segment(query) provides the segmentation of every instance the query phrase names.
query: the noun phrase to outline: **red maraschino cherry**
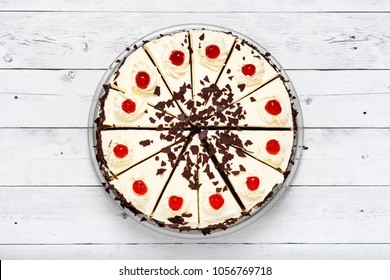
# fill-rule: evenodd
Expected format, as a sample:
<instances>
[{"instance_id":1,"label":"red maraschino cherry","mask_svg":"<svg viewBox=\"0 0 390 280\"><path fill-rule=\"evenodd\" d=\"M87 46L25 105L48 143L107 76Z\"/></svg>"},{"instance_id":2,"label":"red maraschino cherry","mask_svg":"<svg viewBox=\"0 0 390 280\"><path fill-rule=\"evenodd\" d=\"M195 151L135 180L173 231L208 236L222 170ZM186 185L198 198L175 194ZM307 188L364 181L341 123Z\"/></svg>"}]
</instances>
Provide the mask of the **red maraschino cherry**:
<instances>
[{"instance_id":1,"label":"red maraschino cherry","mask_svg":"<svg viewBox=\"0 0 390 280\"><path fill-rule=\"evenodd\" d=\"M241 70L244 75L249 76L253 76L255 74L256 70L256 69L255 65L251 64L246 64L242 66Z\"/></svg>"},{"instance_id":2,"label":"red maraschino cherry","mask_svg":"<svg viewBox=\"0 0 390 280\"><path fill-rule=\"evenodd\" d=\"M128 155L128 150L127 146L126 146L122 144L117 144L114 148L113 150L116 157L121 158L123 158Z\"/></svg>"},{"instance_id":3,"label":"red maraschino cherry","mask_svg":"<svg viewBox=\"0 0 390 280\"><path fill-rule=\"evenodd\" d=\"M217 58L220 54L220 50L218 46L214 44L210 44L212 45L208 45L205 49L205 53L208 58L213 59Z\"/></svg>"},{"instance_id":4,"label":"red maraschino cherry","mask_svg":"<svg viewBox=\"0 0 390 280\"><path fill-rule=\"evenodd\" d=\"M147 185L141 180L136 180L135 182L134 180L133 186L132 186L135 193L139 195L143 195L147 193L148 189Z\"/></svg>"},{"instance_id":5,"label":"red maraschino cherry","mask_svg":"<svg viewBox=\"0 0 390 280\"><path fill-rule=\"evenodd\" d=\"M269 154L274 155L278 154L280 150L280 145L278 141L274 139L272 139L268 141L266 145L266 149Z\"/></svg>"},{"instance_id":6,"label":"red maraschino cherry","mask_svg":"<svg viewBox=\"0 0 390 280\"><path fill-rule=\"evenodd\" d=\"M251 176L247 178L246 183L248 189L252 191L254 191L259 188L260 183L260 179L256 176Z\"/></svg>"},{"instance_id":7,"label":"red maraschino cherry","mask_svg":"<svg viewBox=\"0 0 390 280\"><path fill-rule=\"evenodd\" d=\"M185 59L185 55L182 51L178 50L173 50L175 51L172 51L169 58L172 64L176 66L179 66L183 64Z\"/></svg>"},{"instance_id":8,"label":"red maraschino cherry","mask_svg":"<svg viewBox=\"0 0 390 280\"><path fill-rule=\"evenodd\" d=\"M129 114L135 112L136 108L136 103L134 102L130 99L126 99L126 100L122 102L122 110L127 113Z\"/></svg>"},{"instance_id":9,"label":"red maraschino cherry","mask_svg":"<svg viewBox=\"0 0 390 280\"><path fill-rule=\"evenodd\" d=\"M223 205L224 203L224 199L221 194L217 193L212 195L209 197L209 202L212 208L216 210L220 209Z\"/></svg>"},{"instance_id":10,"label":"red maraschino cherry","mask_svg":"<svg viewBox=\"0 0 390 280\"><path fill-rule=\"evenodd\" d=\"M281 113L282 112L282 108L279 102L275 99L268 101L265 106L265 110L270 114L275 116Z\"/></svg>"},{"instance_id":11,"label":"red maraschino cherry","mask_svg":"<svg viewBox=\"0 0 390 280\"><path fill-rule=\"evenodd\" d=\"M174 196L169 197L168 203L170 208L174 211L176 211L180 209L182 207L183 203L183 198L178 196L172 195Z\"/></svg>"},{"instance_id":12,"label":"red maraschino cherry","mask_svg":"<svg viewBox=\"0 0 390 280\"><path fill-rule=\"evenodd\" d=\"M150 76L147 72L143 71L139 71L136 75L135 79L137 87L139 87L141 89L146 89L148 86L150 82Z\"/></svg>"}]
</instances>

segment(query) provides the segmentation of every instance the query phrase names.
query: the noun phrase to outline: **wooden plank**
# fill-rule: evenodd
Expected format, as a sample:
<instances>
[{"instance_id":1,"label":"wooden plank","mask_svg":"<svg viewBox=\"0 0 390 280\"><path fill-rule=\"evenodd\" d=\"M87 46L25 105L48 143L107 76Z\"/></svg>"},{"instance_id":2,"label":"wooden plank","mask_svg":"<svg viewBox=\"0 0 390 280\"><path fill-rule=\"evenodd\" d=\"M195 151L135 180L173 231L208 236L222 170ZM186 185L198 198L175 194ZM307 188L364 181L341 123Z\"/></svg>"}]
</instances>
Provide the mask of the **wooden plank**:
<instances>
[{"instance_id":1,"label":"wooden plank","mask_svg":"<svg viewBox=\"0 0 390 280\"><path fill-rule=\"evenodd\" d=\"M88 149L86 129L1 129L0 134L0 147L6 147L0 155L0 185L95 185L99 184L92 165ZM390 143L384 139L390 139L390 130L386 129L311 129L305 131L304 145L308 148L303 153L299 169L293 184L298 185L390 185L388 173L388 166L390 166Z\"/></svg>"},{"instance_id":2,"label":"wooden plank","mask_svg":"<svg viewBox=\"0 0 390 280\"><path fill-rule=\"evenodd\" d=\"M104 71L100 70L0 70L0 83L2 87L0 94L0 103L3 110L0 110L0 127L86 127L89 109L95 89ZM390 127L390 70L332 71L314 71L291 70L289 73L299 95L303 111L305 127ZM11 111L13 117L9 118Z\"/></svg>"},{"instance_id":3,"label":"wooden plank","mask_svg":"<svg viewBox=\"0 0 390 280\"><path fill-rule=\"evenodd\" d=\"M146 228L130 218L122 215L122 211L109 197L102 188L59 187L55 188L39 187L0 187L0 223L1 244L60 244L93 243L109 244L114 243L149 244L182 243L186 244L207 243L237 244L248 243L314 243L318 244L341 243L390 243L390 205L390 187L358 187L341 186L337 187L292 187L269 213L246 229L218 238L194 240L170 237Z\"/></svg>"},{"instance_id":4,"label":"wooden plank","mask_svg":"<svg viewBox=\"0 0 390 280\"><path fill-rule=\"evenodd\" d=\"M112 245L108 244L91 244L87 245L83 244L77 245L71 245L0 245L0 258L5 259L110 259L116 260L121 259L127 260L152 259L226 259L266 259L291 260L298 259L309 260L340 259L345 260L350 259L354 260L359 259L390 259L390 244L196 244L196 246L189 244L116 244Z\"/></svg>"},{"instance_id":5,"label":"wooden plank","mask_svg":"<svg viewBox=\"0 0 390 280\"><path fill-rule=\"evenodd\" d=\"M62 95L73 95L92 96L96 88L98 83L105 71L103 70L31 70L27 69L21 70L0 69L0 81L1 87L0 94L7 94L14 95L23 94ZM341 95L390 93L390 70L345 70L331 71L309 70L289 70L288 73L298 93L302 95Z\"/></svg>"},{"instance_id":6,"label":"wooden plank","mask_svg":"<svg viewBox=\"0 0 390 280\"><path fill-rule=\"evenodd\" d=\"M238 6L236 0L216 0L196 1L186 0L178 1L172 0L158 1L154 0L134 1L130 2L117 0L113 1L77 1L65 0L61 1L39 0L34 2L23 0L2 0L0 10L27 11L25 10L34 11L115 11L119 12L126 11L132 11L134 12L145 11L168 12L166 11L185 12L241 12L245 11L250 12L273 12L286 11L290 12L303 11L390 11L390 5L388 1L384 0L378 0L374 1L366 0L354 0L350 1L346 0L330 0L326 1L314 0L309 1L305 0L291 1L286 0L278 1L267 1L249 0L240 2Z\"/></svg>"},{"instance_id":7,"label":"wooden plank","mask_svg":"<svg viewBox=\"0 0 390 280\"><path fill-rule=\"evenodd\" d=\"M286 69L352 69L356 68L379 69L388 69L390 64L389 43L390 14L386 13L233 13L222 13L117 13L113 12L103 13L96 12L82 13L45 12L41 13L21 12L2 12L0 19L0 41L1 51L0 68L48 68L52 69L85 68L106 68L125 47L146 34L163 27L183 23L203 22L229 27L248 35L260 43L273 54Z\"/></svg>"}]
</instances>

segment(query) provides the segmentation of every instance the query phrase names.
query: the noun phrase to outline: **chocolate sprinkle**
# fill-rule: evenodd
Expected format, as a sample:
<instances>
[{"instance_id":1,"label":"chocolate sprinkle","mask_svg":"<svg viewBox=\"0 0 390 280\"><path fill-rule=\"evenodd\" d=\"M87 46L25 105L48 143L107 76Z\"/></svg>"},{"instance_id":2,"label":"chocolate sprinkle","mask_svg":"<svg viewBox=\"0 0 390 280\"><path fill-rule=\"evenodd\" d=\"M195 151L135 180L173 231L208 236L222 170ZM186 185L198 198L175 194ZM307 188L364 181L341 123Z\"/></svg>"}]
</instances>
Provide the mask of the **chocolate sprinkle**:
<instances>
[{"instance_id":1,"label":"chocolate sprinkle","mask_svg":"<svg viewBox=\"0 0 390 280\"><path fill-rule=\"evenodd\" d=\"M241 93L245 88L245 84L239 84L238 87L240 90Z\"/></svg>"},{"instance_id":2,"label":"chocolate sprinkle","mask_svg":"<svg viewBox=\"0 0 390 280\"><path fill-rule=\"evenodd\" d=\"M161 175L168 169L163 168L159 168L161 169L158 169L156 175Z\"/></svg>"},{"instance_id":3,"label":"chocolate sprinkle","mask_svg":"<svg viewBox=\"0 0 390 280\"><path fill-rule=\"evenodd\" d=\"M154 141L148 140L142 140L144 141L140 141L139 144L144 147L148 146Z\"/></svg>"},{"instance_id":4,"label":"chocolate sprinkle","mask_svg":"<svg viewBox=\"0 0 390 280\"><path fill-rule=\"evenodd\" d=\"M159 96L160 96L161 92L160 91L160 87L158 86L156 86L154 93L154 95Z\"/></svg>"}]
</instances>

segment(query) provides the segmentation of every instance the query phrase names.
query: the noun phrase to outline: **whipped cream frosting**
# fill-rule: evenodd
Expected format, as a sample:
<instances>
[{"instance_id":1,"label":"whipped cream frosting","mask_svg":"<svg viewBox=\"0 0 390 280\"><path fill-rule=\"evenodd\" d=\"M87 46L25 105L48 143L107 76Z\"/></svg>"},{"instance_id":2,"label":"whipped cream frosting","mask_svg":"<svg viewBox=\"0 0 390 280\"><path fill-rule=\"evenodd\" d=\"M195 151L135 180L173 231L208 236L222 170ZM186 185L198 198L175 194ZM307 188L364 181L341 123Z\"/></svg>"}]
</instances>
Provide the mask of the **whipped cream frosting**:
<instances>
[{"instance_id":1,"label":"whipped cream frosting","mask_svg":"<svg viewBox=\"0 0 390 280\"><path fill-rule=\"evenodd\" d=\"M139 63L134 64L134 66L131 72L131 82L132 92L140 95L148 97L153 96L154 92L155 92L156 86L160 84L160 76L156 68L156 67L153 66L142 61L137 62ZM136 74L142 71L145 72L150 76L150 81L148 85L145 89L142 89L138 87L136 81Z\"/></svg>"},{"instance_id":2,"label":"whipped cream frosting","mask_svg":"<svg viewBox=\"0 0 390 280\"><path fill-rule=\"evenodd\" d=\"M134 148L134 144L128 139L123 138L119 136L113 138L108 146L105 150L105 156L108 163L108 164L113 165L117 167L123 166L131 163L133 160L135 152ZM118 144L125 145L128 149L128 153L125 157L121 158L117 157L114 152L114 150L115 146L120 145Z\"/></svg>"},{"instance_id":3,"label":"whipped cream frosting","mask_svg":"<svg viewBox=\"0 0 390 280\"><path fill-rule=\"evenodd\" d=\"M172 217L178 215L182 215L180 214L187 213L189 209L190 199L188 192L181 191L180 189L175 189L177 190L172 190L168 191L162 202L162 209L165 214ZM170 208L169 205L169 199L171 196L175 196L182 197L183 199L183 204L181 208L175 211Z\"/></svg>"},{"instance_id":4,"label":"whipped cream frosting","mask_svg":"<svg viewBox=\"0 0 390 280\"><path fill-rule=\"evenodd\" d=\"M258 97L257 108L258 115L262 121L263 122L267 124L272 124L281 126L286 125L289 120L291 119L291 115L288 110L285 109L291 104L285 104L287 100L283 98L284 99L279 99L279 96L275 95L270 95L272 96L263 96L259 98ZM268 113L265 108L266 104L271 100L276 100L280 103L282 110L278 115L273 115Z\"/></svg>"},{"instance_id":5,"label":"whipped cream frosting","mask_svg":"<svg viewBox=\"0 0 390 280\"><path fill-rule=\"evenodd\" d=\"M252 86L261 85L261 84L263 80L263 76L265 71L263 65L264 64L263 60L258 59L254 59L249 61L244 61L243 63L239 64L237 70L236 68L236 73L234 77L235 77L239 85L240 84L244 84L247 86ZM244 75L242 72L242 67L247 64L252 64L255 66L256 70L254 74L250 76L251 75Z\"/></svg>"},{"instance_id":6,"label":"whipped cream frosting","mask_svg":"<svg viewBox=\"0 0 390 280\"><path fill-rule=\"evenodd\" d=\"M202 42L200 48L198 48L198 55L195 57L197 58L199 63L213 71L217 71L220 70L225 63L227 57L230 51L230 47L228 48L223 38L216 36L211 40ZM210 45L215 45L219 47L220 53L217 58L209 58L206 54L206 48Z\"/></svg>"},{"instance_id":7,"label":"whipped cream frosting","mask_svg":"<svg viewBox=\"0 0 390 280\"><path fill-rule=\"evenodd\" d=\"M266 142L261 145L257 148L257 152L255 155L264 162L265 162L273 166L279 166L285 161L286 153L286 148L284 144L285 143L281 143L278 141L280 145L280 151L275 155L269 153L266 149ZM290 155L289 153L288 156Z\"/></svg>"},{"instance_id":8,"label":"whipped cream frosting","mask_svg":"<svg viewBox=\"0 0 390 280\"><path fill-rule=\"evenodd\" d=\"M224 212L224 211L226 207L226 203L223 204L220 209L215 209L210 205L209 201L209 197L214 194L216 194L216 192L214 191L208 190L210 191L203 192L202 207L204 211L208 214L215 215L219 215ZM221 193L219 193L223 198L224 196L224 195L221 191Z\"/></svg>"},{"instance_id":9,"label":"whipped cream frosting","mask_svg":"<svg viewBox=\"0 0 390 280\"><path fill-rule=\"evenodd\" d=\"M240 196L240 197L244 197L248 199L249 200L256 201L260 201L264 198L266 193L264 188L262 186L262 180L261 175L256 172L241 171L238 177L239 184L237 185L236 190ZM246 182L248 177L252 177L250 176L255 176L259 178L260 179L260 183L259 187L255 190L252 190L248 189Z\"/></svg>"},{"instance_id":10,"label":"whipped cream frosting","mask_svg":"<svg viewBox=\"0 0 390 280\"><path fill-rule=\"evenodd\" d=\"M126 185L121 188L124 190L123 196L128 200L126 201L130 202L136 207L143 212L145 212L146 211L145 206L147 202L150 198L150 186L144 181L146 181L146 177L144 172L140 171L140 172L136 174L132 174L130 177L130 180L126 181L121 181L120 184L124 184ZM141 195L134 192L133 187L133 183L138 180L140 180L145 182L148 188L148 190L145 194Z\"/></svg>"},{"instance_id":11,"label":"whipped cream frosting","mask_svg":"<svg viewBox=\"0 0 390 280\"><path fill-rule=\"evenodd\" d=\"M113 109L117 118L120 120L128 122L133 121L139 118L143 115L145 114L145 110L147 109L147 104L144 98L144 97L131 94L128 93L124 94L119 93L115 95L114 100L114 107ZM128 113L123 110L122 107L123 102L128 99L132 100L135 103L136 107L135 111L131 113Z\"/></svg>"},{"instance_id":12,"label":"whipped cream frosting","mask_svg":"<svg viewBox=\"0 0 390 280\"><path fill-rule=\"evenodd\" d=\"M187 73L189 66L189 53L188 48L187 48L183 46L179 43L173 40L171 40L163 46L163 51L162 55L163 59L163 66L167 74L172 77L177 79ZM184 53L184 60L183 64L179 65L175 65L171 62L170 57L172 53L172 51L180 51Z\"/></svg>"}]
</instances>

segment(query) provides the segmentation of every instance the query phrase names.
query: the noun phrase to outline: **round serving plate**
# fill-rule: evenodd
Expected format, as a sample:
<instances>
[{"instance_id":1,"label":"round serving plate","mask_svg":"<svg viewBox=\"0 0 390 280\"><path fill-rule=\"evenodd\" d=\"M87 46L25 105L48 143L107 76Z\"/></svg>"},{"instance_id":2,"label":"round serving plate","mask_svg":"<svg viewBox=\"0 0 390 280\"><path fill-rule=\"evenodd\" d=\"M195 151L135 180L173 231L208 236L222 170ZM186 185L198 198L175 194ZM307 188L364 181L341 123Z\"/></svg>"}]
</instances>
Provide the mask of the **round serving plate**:
<instances>
[{"instance_id":1,"label":"round serving plate","mask_svg":"<svg viewBox=\"0 0 390 280\"><path fill-rule=\"evenodd\" d=\"M123 52L118 56L105 72L97 87L95 94L93 98L90 110L88 124L88 139L92 162L100 182L105 185L107 182L99 166L96 156L96 127L95 120L98 116L100 107L99 99L104 93L103 85L107 83L112 75L119 67L121 61L128 56L135 50L134 46L138 47L143 45L143 41L151 41L163 35L175 33L181 31L187 31L193 29L203 29L230 32L239 38L244 39L257 48L263 55L267 53L267 59L276 66L290 91L292 102L292 108L296 110L297 114L295 118L296 128L291 158L287 171L289 172L284 181L273 189L273 195L260 207L253 208L250 215L243 217L233 224L228 226L226 230L218 229L212 231L211 234L205 235L200 230L182 231L165 227L160 227L147 219L143 219L144 215L134 215L129 209L121 207L119 200L115 199L115 195L111 190L109 194L115 202L126 214L146 227L155 231L175 237L184 238L200 239L204 238L217 237L232 233L244 228L260 219L263 216L277 203L284 194L291 183L299 164L302 150L303 138L303 118L299 100L293 85L285 71L274 57L258 43L246 36L236 31L218 26L202 24L185 24L173 26L158 30L143 37L132 44Z\"/></svg>"}]
</instances>

